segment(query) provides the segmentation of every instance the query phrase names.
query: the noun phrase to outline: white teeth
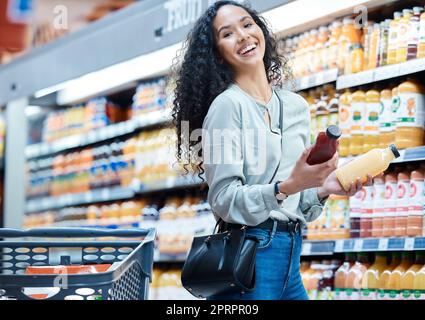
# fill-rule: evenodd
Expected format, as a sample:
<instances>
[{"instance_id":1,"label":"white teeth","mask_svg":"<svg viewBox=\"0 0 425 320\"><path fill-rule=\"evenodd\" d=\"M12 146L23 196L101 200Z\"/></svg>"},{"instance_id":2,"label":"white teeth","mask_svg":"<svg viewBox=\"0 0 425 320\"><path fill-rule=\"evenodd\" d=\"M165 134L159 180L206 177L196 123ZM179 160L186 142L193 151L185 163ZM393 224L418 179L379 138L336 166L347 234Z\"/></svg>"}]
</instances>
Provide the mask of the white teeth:
<instances>
[{"instance_id":1,"label":"white teeth","mask_svg":"<svg viewBox=\"0 0 425 320\"><path fill-rule=\"evenodd\" d=\"M250 45L241 50L240 54L244 54L249 51L257 47L255 46L257 45Z\"/></svg>"}]
</instances>

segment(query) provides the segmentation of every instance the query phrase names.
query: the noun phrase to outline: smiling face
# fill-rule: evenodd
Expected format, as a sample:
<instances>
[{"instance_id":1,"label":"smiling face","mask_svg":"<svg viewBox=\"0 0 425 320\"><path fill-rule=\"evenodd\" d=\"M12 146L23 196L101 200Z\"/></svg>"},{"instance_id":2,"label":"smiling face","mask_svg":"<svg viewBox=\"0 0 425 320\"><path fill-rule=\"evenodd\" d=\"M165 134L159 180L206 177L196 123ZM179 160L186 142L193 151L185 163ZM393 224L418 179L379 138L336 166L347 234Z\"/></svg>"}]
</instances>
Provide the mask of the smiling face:
<instances>
[{"instance_id":1,"label":"smiling face","mask_svg":"<svg viewBox=\"0 0 425 320\"><path fill-rule=\"evenodd\" d=\"M237 73L243 72L247 68L256 67L260 64L263 65L263 59L265 51L265 40L264 35L261 29L255 22L248 12L241 7L230 5L225 5L219 9L213 22L214 35L216 40L216 44L218 52L221 58L229 64L233 70Z\"/></svg>"}]
</instances>

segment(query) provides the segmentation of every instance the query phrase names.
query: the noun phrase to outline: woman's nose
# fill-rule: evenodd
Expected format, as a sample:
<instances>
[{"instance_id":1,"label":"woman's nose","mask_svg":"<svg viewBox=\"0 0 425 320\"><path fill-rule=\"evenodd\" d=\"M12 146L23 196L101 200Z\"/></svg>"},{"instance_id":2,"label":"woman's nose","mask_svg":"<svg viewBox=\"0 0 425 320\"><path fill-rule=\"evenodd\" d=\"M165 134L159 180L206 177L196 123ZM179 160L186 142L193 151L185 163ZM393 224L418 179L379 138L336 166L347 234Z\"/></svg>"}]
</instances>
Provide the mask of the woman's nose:
<instances>
[{"instance_id":1,"label":"woman's nose","mask_svg":"<svg viewBox=\"0 0 425 320\"><path fill-rule=\"evenodd\" d=\"M249 38L249 34L245 31L244 30L240 30L238 33L238 41L241 42Z\"/></svg>"}]
</instances>

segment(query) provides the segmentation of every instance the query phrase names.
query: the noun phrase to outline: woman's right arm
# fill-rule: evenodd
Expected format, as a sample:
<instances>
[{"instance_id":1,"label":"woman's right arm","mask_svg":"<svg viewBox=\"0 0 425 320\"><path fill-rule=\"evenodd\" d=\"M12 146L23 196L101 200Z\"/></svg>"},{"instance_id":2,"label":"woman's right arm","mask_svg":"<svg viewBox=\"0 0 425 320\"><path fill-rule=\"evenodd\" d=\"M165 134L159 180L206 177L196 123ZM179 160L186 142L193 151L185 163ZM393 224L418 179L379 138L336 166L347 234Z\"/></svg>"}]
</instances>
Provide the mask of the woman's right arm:
<instances>
[{"instance_id":1,"label":"woman's right arm","mask_svg":"<svg viewBox=\"0 0 425 320\"><path fill-rule=\"evenodd\" d=\"M243 169L244 162L242 148L243 140L241 129L242 118L238 106L231 98L221 95L214 100L204 121L202 143L204 166L206 178L209 187L208 200L214 212L227 222L232 223L251 225L256 225L266 220L272 210L276 210L280 207L274 192L274 183L266 184L247 185Z\"/></svg>"}]
</instances>

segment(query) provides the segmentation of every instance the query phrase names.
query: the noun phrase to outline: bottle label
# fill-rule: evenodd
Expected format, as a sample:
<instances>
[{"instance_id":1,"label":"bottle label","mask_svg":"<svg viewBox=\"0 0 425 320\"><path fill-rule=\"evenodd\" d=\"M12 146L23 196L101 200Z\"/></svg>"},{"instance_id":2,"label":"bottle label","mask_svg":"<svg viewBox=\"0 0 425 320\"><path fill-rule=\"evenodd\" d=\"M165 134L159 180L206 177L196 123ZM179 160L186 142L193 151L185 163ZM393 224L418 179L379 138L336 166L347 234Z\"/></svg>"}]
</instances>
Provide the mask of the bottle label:
<instances>
[{"instance_id":1,"label":"bottle label","mask_svg":"<svg viewBox=\"0 0 425 320\"><path fill-rule=\"evenodd\" d=\"M376 183L375 182L374 187L373 208L374 216L377 217L382 217L385 205L385 184L381 183Z\"/></svg>"},{"instance_id":2,"label":"bottle label","mask_svg":"<svg viewBox=\"0 0 425 320\"><path fill-rule=\"evenodd\" d=\"M346 295L346 300L360 300L360 290L356 289L347 288L345 291Z\"/></svg>"},{"instance_id":3,"label":"bottle label","mask_svg":"<svg viewBox=\"0 0 425 320\"><path fill-rule=\"evenodd\" d=\"M408 33L408 47L417 47L419 39L419 31L420 25L418 20L410 20L410 23Z\"/></svg>"},{"instance_id":4,"label":"bottle label","mask_svg":"<svg viewBox=\"0 0 425 320\"><path fill-rule=\"evenodd\" d=\"M425 96L421 94L415 93L399 93L400 101L400 106L397 113L397 127L419 127L424 128L425 114L424 110L425 106L424 101Z\"/></svg>"},{"instance_id":5,"label":"bottle label","mask_svg":"<svg viewBox=\"0 0 425 320\"><path fill-rule=\"evenodd\" d=\"M364 127L366 136L367 135L378 135L379 133L379 115L381 112L381 104L379 103L367 103L366 106L366 110L367 110L366 114L367 116L365 120L365 127Z\"/></svg>"},{"instance_id":6,"label":"bottle label","mask_svg":"<svg viewBox=\"0 0 425 320\"><path fill-rule=\"evenodd\" d=\"M413 294L413 299L416 300L425 300L425 290L414 290L412 296Z\"/></svg>"},{"instance_id":7,"label":"bottle label","mask_svg":"<svg viewBox=\"0 0 425 320\"><path fill-rule=\"evenodd\" d=\"M362 289L361 292L361 300L376 300L377 296L377 291L373 289Z\"/></svg>"},{"instance_id":8,"label":"bottle label","mask_svg":"<svg viewBox=\"0 0 425 320\"><path fill-rule=\"evenodd\" d=\"M413 292L409 290L402 290L400 295L402 300L412 300L414 296L413 297Z\"/></svg>"},{"instance_id":9,"label":"bottle label","mask_svg":"<svg viewBox=\"0 0 425 320\"><path fill-rule=\"evenodd\" d=\"M418 42L422 44L425 44L425 19L421 19L420 21L419 34L419 38Z\"/></svg>"},{"instance_id":10,"label":"bottle label","mask_svg":"<svg viewBox=\"0 0 425 320\"><path fill-rule=\"evenodd\" d=\"M364 121L365 107L365 103L352 103L351 124L351 134L363 134L364 132Z\"/></svg>"},{"instance_id":11,"label":"bottle label","mask_svg":"<svg viewBox=\"0 0 425 320\"><path fill-rule=\"evenodd\" d=\"M392 99L383 99L381 100L380 109L380 113L379 117L380 121L380 131L383 132L390 132L394 130L394 120L393 113L391 108L392 104Z\"/></svg>"},{"instance_id":12,"label":"bottle label","mask_svg":"<svg viewBox=\"0 0 425 320\"><path fill-rule=\"evenodd\" d=\"M424 182L422 181L418 181L412 180L410 183L410 196L408 209L409 211L409 215L423 215L423 211L424 197L423 188Z\"/></svg>"}]
</instances>

